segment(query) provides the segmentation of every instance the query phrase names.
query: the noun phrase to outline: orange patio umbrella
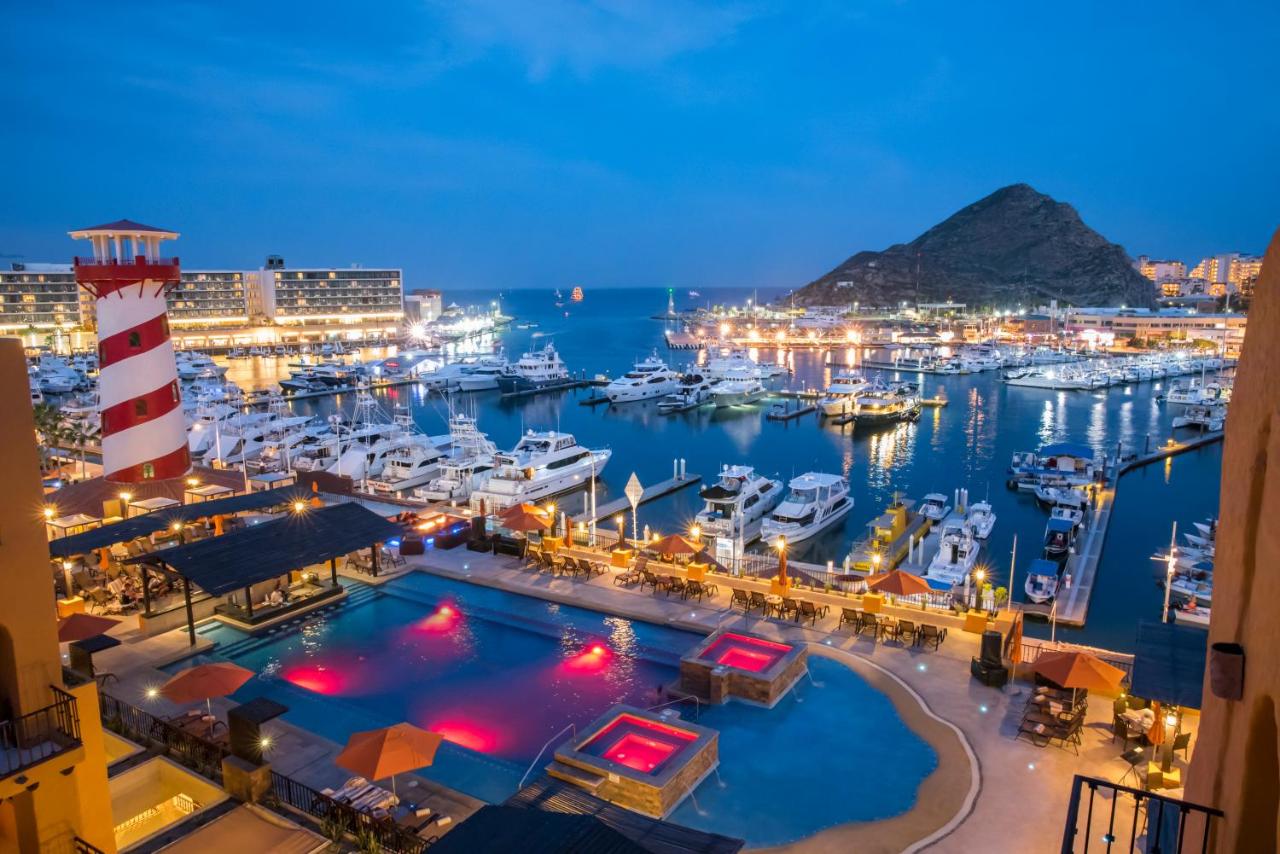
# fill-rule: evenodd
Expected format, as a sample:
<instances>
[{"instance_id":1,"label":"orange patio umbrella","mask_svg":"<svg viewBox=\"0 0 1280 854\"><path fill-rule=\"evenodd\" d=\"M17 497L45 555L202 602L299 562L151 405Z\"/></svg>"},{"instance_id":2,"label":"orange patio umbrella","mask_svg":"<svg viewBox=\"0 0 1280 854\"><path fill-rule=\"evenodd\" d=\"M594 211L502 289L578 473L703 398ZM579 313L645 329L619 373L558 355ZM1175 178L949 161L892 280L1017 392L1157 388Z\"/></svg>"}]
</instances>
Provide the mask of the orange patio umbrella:
<instances>
[{"instance_id":1,"label":"orange patio umbrella","mask_svg":"<svg viewBox=\"0 0 1280 854\"><path fill-rule=\"evenodd\" d=\"M58 620L58 637L59 643L70 643L102 635L121 621L113 619L82 613L76 613Z\"/></svg>"},{"instance_id":2,"label":"orange patio umbrella","mask_svg":"<svg viewBox=\"0 0 1280 854\"><path fill-rule=\"evenodd\" d=\"M703 546L693 542L679 534L671 534L650 544L649 548L663 555L696 554L703 550Z\"/></svg>"},{"instance_id":3,"label":"orange patio umbrella","mask_svg":"<svg viewBox=\"0 0 1280 854\"><path fill-rule=\"evenodd\" d=\"M438 733L426 731L407 723L400 723L390 727L353 733L344 748L334 760L337 765L371 781L391 777L393 792L395 792L395 775L430 766L443 737Z\"/></svg>"},{"instance_id":4,"label":"orange patio umbrella","mask_svg":"<svg viewBox=\"0 0 1280 854\"><path fill-rule=\"evenodd\" d=\"M207 714L212 716L211 699L232 694L254 675L252 671L228 662L217 662L190 667L177 673L160 687L159 693L174 703L184 704L205 700ZM211 720L209 732L212 736L213 724Z\"/></svg>"},{"instance_id":5,"label":"orange patio umbrella","mask_svg":"<svg viewBox=\"0 0 1280 854\"><path fill-rule=\"evenodd\" d=\"M1040 656L1033 666L1035 672L1064 688L1091 690L1116 690L1125 676L1125 671L1103 661L1090 653L1081 651L1050 652Z\"/></svg>"},{"instance_id":6,"label":"orange patio umbrella","mask_svg":"<svg viewBox=\"0 0 1280 854\"><path fill-rule=\"evenodd\" d=\"M901 596L916 595L930 592L931 588L923 578L903 570L895 569L866 579L868 587L878 592Z\"/></svg>"},{"instance_id":7,"label":"orange patio umbrella","mask_svg":"<svg viewBox=\"0 0 1280 854\"><path fill-rule=\"evenodd\" d=\"M547 511L527 503L521 503L505 510L499 517L499 521L502 527L515 531L527 532L544 530L552 526L554 519Z\"/></svg>"}]
</instances>

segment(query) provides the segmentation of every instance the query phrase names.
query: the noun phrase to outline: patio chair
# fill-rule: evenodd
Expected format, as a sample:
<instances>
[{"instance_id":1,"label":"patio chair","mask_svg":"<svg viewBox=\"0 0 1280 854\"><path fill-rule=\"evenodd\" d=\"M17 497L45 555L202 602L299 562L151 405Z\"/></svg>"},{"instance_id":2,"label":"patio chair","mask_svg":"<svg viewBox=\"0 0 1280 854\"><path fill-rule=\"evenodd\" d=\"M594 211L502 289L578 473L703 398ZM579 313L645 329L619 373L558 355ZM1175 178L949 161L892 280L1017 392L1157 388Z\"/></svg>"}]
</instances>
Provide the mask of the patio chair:
<instances>
[{"instance_id":1,"label":"patio chair","mask_svg":"<svg viewBox=\"0 0 1280 854\"><path fill-rule=\"evenodd\" d=\"M869 630L874 639L878 639L881 631L881 623L879 618L876 614L864 612L858 628L859 634L865 634Z\"/></svg>"},{"instance_id":2,"label":"patio chair","mask_svg":"<svg viewBox=\"0 0 1280 854\"><path fill-rule=\"evenodd\" d=\"M816 626L817 619L825 614L809 600L799 600L798 604L797 621L808 620L811 624Z\"/></svg>"},{"instance_id":3,"label":"patio chair","mask_svg":"<svg viewBox=\"0 0 1280 854\"><path fill-rule=\"evenodd\" d=\"M710 585L705 585L701 582L696 580L685 581L685 599L696 597L700 602L704 596L709 594L709 589Z\"/></svg>"},{"instance_id":4,"label":"patio chair","mask_svg":"<svg viewBox=\"0 0 1280 854\"><path fill-rule=\"evenodd\" d=\"M614 586L629 586L641 582L643 578L641 571L634 569L630 569L616 575L613 580Z\"/></svg>"},{"instance_id":5,"label":"patio chair","mask_svg":"<svg viewBox=\"0 0 1280 854\"><path fill-rule=\"evenodd\" d=\"M380 550L380 556L384 563L394 567L402 567L406 565L406 560L397 552L388 547L384 546Z\"/></svg>"},{"instance_id":6,"label":"patio chair","mask_svg":"<svg viewBox=\"0 0 1280 854\"><path fill-rule=\"evenodd\" d=\"M673 593L679 593L682 598L687 598L687 586L685 581L679 577L674 575L669 575L665 577L665 593L669 596Z\"/></svg>"},{"instance_id":7,"label":"patio chair","mask_svg":"<svg viewBox=\"0 0 1280 854\"><path fill-rule=\"evenodd\" d=\"M855 633L858 632L862 617L862 612L855 609L846 608L842 607L837 629L839 629L846 625L851 625L854 629Z\"/></svg>"},{"instance_id":8,"label":"patio chair","mask_svg":"<svg viewBox=\"0 0 1280 854\"><path fill-rule=\"evenodd\" d=\"M741 607L745 612L749 612L752 607L750 597L747 591L737 588L733 588L731 594L731 599L730 603L731 609L735 607Z\"/></svg>"},{"instance_id":9,"label":"patio chair","mask_svg":"<svg viewBox=\"0 0 1280 854\"><path fill-rule=\"evenodd\" d=\"M916 640L917 630L913 621L901 619L898 622L897 635L897 639L905 644L909 639L914 646Z\"/></svg>"},{"instance_id":10,"label":"patio chair","mask_svg":"<svg viewBox=\"0 0 1280 854\"><path fill-rule=\"evenodd\" d=\"M655 593L659 590L666 588L666 582L654 573L647 569L641 570L642 579L641 588L648 586L652 588Z\"/></svg>"},{"instance_id":11,"label":"patio chair","mask_svg":"<svg viewBox=\"0 0 1280 854\"><path fill-rule=\"evenodd\" d=\"M541 559L542 551L540 547L530 544L526 548L523 560L523 568L538 570L541 566Z\"/></svg>"},{"instance_id":12,"label":"patio chair","mask_svg":"<svg viewBox=\"0 0 1280 854\"><path fill-rule=\"evenodd\" d=\"M87 608L91 613L95 612L100 614L107 612L112 604L116 604L113 596L104 588L99 587L84 592Z\"/></svg>"},{"instance_id":13,"label":"patio chair","mask_svg":"<svg viewBox=\"0 0 1280 854\"><path fill-rule=\"evenodd\" d=\"M1119 737L1122 741L1122 750L1128 750L1130 741L1141 741L1142 736L1142 732L1136 732L1130 727L1129 722L1121 713L1113 713L1113 729L1112 744Z\"/></svg>"},{"instance_id":14,"label":"patio chair","mask_svg":"<svg viewBox=\"0 0 1280 854\"><path fill-rule=\"evenodd\" d=\"M1139 746L1125 751L1120 758L1130 765L1117 783L1122 784L1132 774L1137 782L1139 788L1146 789L1146 779L1142 769L1144 769L1148 759L1145 749Z\"/></svg>"},{"instance_id":15,"label":"patio chair","mask_svg":"<svg viewBox=\"0 0 1280 854\"><path fill-rule=\"evenodd\" d=\"M1189 748L1191 737L1190 731L1177 734L1173 741L1170 749L1172 753L1183 752L1184 760L1189 758Z\"/></svg>"},{"instance_id":16,"label":"patio chair","mask_svg":"<svg viewBox=\"0 0 1280 854\"><path fill-rule=\"evenodd\" d=\"M759 609L762 615L767 615L769 609L769 605L763 593L756 591L750 592L748 612Z\"/></svg>"},{"instance_id":17,"label":"patio chair","mask_svg":"<svg viewBox=\"0 0 1280 854\"><path fill-rule=\"evenodd\" d=\"M797 600L789 597L784 597L780 603L775 608L776 616L781 619L792 619L798 621L799 617L799 606Z\"/></svg>"},{"instance_id":18,"label":"patio chair","mask_svg":"<svg viewBox=\"0 0 1280 854\"><path fill-rule=\"evenodd\" d=\"M936 626L925 624L920 625L919 642L922 646L931 644L936 651L945 639L947 632L945 627L940 629Z\"/></svg>"}]
</instances>

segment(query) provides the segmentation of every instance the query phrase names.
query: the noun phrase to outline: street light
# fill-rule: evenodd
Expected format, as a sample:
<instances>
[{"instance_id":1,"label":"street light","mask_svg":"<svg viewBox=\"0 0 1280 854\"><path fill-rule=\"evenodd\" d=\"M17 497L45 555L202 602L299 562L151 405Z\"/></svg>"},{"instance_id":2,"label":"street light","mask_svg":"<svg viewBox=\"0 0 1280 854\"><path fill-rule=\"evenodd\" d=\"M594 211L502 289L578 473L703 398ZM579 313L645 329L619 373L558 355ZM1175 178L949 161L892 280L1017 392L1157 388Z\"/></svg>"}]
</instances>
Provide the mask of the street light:
<instances>
[{"instance_id":1,"label":"street light","mask_svg":"<svg viewBox=\"0 0 1280 854\"><path fill-rule=\"evenodd\" d=\"M621 512L614 515L614 521L618 528L619 543L620 547L625 545L625 517Z\"/></svg>"},{"instance_id":2,"label":"street light","mask_svg":"<svg viewBox=\"0 0 1280 854\"><path fill-rule=\"evenodd\" d=\"M301 513L305 511L306 505L304 501L299 500L293 501L292 508L294 513Z\"/></svg>"},{"instance_id":3,"label":"street light","mask_svg":"<svg viewBox=\"0 0 1280 854\"><path fill-rule=\"evenodd\" d=\"M695 523L690 529L690 533L691 537L696 543L700 543L702 531L699 525Z\"/></svg>"},{"instance_id":4,"label":"street light","mask_svg":"<svg viewBox=\"0 0 1280 854\"><path fill-rule=\"evenodd\" d=\"M980 568L974 571L974 577L976 583L973 606L977 608L981 600L983 581L985 577L985 570Z\"/></svg>"}]
</instances>

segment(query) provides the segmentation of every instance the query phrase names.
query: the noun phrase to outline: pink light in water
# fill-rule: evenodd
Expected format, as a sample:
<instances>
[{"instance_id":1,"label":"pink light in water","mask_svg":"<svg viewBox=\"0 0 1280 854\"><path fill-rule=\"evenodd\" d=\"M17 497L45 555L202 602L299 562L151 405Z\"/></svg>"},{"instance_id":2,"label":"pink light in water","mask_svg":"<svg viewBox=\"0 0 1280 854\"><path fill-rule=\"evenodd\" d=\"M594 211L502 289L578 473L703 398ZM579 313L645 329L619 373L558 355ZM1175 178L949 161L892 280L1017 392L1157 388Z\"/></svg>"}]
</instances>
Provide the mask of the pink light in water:
<instances>
[{"instance_id":1,"label":"pink light in water","mask_svg":"<svg viewBox=\"0 0 1280 854\"><path fill-rule=\"evenodd\" d=\"M441 735L445 740L474 751L488 753L496 750L500 741L499 734L475 721L469 720L444 720L429 724L426 728Z\"/></svg>"},{"instance_id":2,"label":"pink light in water","mask_svg":"<svg viewBox=\"0 0 1280 854\"><path fill-rule=\"evenodd\" d=\"M443 603L431 614L414 625L417 630L433 634L446 633L454 629L460 622L462 618L461 612L454 606L448 603Z\"/></svg>"},{"instance_id":3,"label":"pink light in water","mask_svg":"<svg viewBox=\"0 0 1280 854\"><path fill-rule=\"evenodd\" d=\"M296 686L312 692L328 696L338 695L346 692L350 686L343 674L336 670L320 665L304 665L285 668L281 673L282 678Z\"/></svg>"},{"instance_id":4,"label":"pink light in water","mask_svg":"<svg viewBox=\"0 0 1280 854\"><path fill-rule=\"evenodd\" d=\"M566 659L561 666L570 671L584 673L596 673L606 669L612 658L611 650L603 644L596 643L592 645L585 650Z\"/></svg>"}]
</instances>

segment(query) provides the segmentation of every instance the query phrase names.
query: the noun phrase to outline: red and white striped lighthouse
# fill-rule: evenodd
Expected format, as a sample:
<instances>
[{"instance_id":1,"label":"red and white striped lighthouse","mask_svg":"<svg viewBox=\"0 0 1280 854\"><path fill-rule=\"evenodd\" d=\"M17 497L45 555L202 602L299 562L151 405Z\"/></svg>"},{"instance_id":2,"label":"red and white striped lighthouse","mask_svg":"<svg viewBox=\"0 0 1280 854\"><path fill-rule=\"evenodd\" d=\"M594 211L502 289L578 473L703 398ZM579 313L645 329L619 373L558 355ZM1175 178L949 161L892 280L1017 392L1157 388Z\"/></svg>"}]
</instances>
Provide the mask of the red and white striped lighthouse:
<instances>
[{"instance_id":1,"label":"red and white striped lighthouse","mask_svg":"<svg viewBox=\"0 0 1280 854\"><path fill-rule=\"evenodd\" d=\"M173 347L170 339L165 292L180 281L179 259L160 257L160 241L178 238L178 233L124 220L70 232L72 238L92 241L93 258L75 258L76 282L96 297L100 409L104 477L109 481L128 484L185 476L191 466Z\"/></svg>"}]
</instances>

